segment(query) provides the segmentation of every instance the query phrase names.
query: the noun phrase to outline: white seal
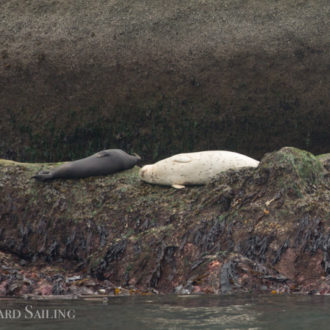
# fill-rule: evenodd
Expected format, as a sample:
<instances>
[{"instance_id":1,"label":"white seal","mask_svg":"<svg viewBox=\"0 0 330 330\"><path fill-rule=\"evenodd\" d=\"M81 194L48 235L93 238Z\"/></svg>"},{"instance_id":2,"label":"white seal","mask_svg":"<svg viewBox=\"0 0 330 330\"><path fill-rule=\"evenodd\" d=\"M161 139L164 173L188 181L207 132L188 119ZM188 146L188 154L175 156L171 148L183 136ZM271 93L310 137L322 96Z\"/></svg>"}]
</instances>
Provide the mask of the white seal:
<instances>
[{"instance_id":1,"label":"white seal","mask_svg":"<svg viewBox=\"0 0 330 330\"><path fill-rule=\"evenodd\" d=\"M238 153L227 151L222 151L207 151L178 154L162 160L150 165L146 165L141 168L139 172L140 178L144 181L153 184L168 185L178 189L183 188L187 185L201 185L206 184L212 180L218 173L231 169L237 169L243 167L258 167L259 161Z\"/></svg>"}]
</instances>

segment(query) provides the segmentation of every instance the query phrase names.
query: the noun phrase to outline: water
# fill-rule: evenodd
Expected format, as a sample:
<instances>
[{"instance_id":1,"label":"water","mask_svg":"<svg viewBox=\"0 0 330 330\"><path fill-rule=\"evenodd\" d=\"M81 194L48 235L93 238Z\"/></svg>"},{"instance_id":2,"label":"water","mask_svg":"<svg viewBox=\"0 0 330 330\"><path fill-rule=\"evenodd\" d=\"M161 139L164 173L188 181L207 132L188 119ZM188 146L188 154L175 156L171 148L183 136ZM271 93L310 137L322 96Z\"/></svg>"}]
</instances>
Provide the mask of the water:
<instances>
[{"instance_id":1,"label":"water","mask_svg":"<svg viewBox=\"0 0 330 330\"><path fill-rule=\"evenodd\" d=\"M176 296L119 297L113 297L109 302L67 301L0 300L0 329L68 329L72 330L95 329L244 329L309 329L330 329L330 296L324 296L238 296Z\"/></svg>"}]
</instances>

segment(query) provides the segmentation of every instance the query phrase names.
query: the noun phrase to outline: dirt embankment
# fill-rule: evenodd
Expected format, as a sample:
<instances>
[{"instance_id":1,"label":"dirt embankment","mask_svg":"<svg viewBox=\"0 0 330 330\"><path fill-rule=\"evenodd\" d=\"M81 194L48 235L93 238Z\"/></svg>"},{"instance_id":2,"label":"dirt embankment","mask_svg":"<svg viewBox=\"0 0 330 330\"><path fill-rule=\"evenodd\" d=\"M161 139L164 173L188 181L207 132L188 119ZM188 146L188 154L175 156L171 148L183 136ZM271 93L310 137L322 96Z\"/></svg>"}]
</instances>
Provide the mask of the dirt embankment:
<instances>
[{"instance_id":1,"label":"dirt embankment","mask_svg":"<svg viewBox=\"0 0 330 330\"><path fill-rule=\"evenodd\" d=\"M54 294L90 294L100 292L107 294L119 293L118 286L132 294L152 291L185 293L274 292L330 293L330 194L329 155L324 155L318 159L308 152L293 148L284 148L279 151L265 155L257 169L250 168L224 172L209 185L176 190L172 188L149 185L139 180L136 168L110 176L75 180L56 180L46 183L34 181L31 177L43 164L18 163L4 160L0 160L0 247L2 260L0 282L0 294L19 295L29 293ZM44 163L43 168L51 166Z\"/></svg>"},{"instance_id":2,"label":"dirt embankment","mask_svg":"<svg viewBox=\"0 0 330 330\"><path fill-rule=\"evenodd\" d=\"M228 149L259 158L265 153L289 144L309 150L316 154L327 152L329 138L329 44L328 40L330 4L327 0L304 1L213 0L207 1L105 1L101 2L64 0L37 1L2 0L0 6L0 157L28 161L59 161L81 157L103 149L118 147L141 154L148 161L179 152L212 149Z\"/></svg>"}]
</instances>

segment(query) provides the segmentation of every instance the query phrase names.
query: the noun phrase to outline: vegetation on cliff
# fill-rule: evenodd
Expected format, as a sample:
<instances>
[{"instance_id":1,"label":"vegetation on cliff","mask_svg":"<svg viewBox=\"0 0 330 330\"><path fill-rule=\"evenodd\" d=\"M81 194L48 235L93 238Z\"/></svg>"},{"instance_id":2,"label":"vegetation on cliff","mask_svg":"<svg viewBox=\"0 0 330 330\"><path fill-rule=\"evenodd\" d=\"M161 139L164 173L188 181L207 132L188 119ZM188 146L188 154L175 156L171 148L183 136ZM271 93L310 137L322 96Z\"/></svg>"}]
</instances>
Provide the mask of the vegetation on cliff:
<instances>
[{"instance_id":1,"label":"vegetation on cliff","mask_svg":"<svg viewBox=\"0 0 330 330\"><path fill-rule=\"evenodd\" d=\"M297 0L259 1L222 0L194 1L189 0L145 1L78 1L74 0L34 1L8 0L0 2L0 157L20 161L64 161L83 157L103 149L118 148L144 155L145 160L152 161L177 153L214 149L237 151L258 159L265 153L290 145L311 151L315 154L328 152L330 114L329 109L329 2L324 0L304 1Z\"/></svg>"}]
</instances>

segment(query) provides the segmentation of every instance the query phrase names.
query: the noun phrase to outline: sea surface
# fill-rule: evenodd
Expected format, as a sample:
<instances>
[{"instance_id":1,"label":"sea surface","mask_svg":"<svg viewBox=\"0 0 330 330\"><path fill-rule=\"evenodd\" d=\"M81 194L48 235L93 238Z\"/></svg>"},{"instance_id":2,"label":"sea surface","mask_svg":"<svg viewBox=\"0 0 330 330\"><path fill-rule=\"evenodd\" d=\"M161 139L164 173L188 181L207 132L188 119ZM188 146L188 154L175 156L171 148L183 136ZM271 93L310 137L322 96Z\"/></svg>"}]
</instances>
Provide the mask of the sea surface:
<instances>
[{"instance_id":1,"label":"sea surface","mask_svg":"<svg viewBox=\"0 0 330 330\"><path fill-rule=\"evenodd\" d=\"M260 329L330 329L330 296L283 296L279 295L269 296L199 296L193 295L189 296L167 295L165 296L124 297L113 297L107 301L97 300L93 301L71 300L56 301L37 300L0 299L0 329L94 329L251 329L255 330Z\"/></svg>"}]
</instances>

